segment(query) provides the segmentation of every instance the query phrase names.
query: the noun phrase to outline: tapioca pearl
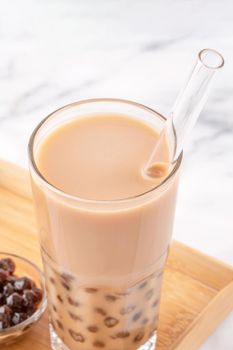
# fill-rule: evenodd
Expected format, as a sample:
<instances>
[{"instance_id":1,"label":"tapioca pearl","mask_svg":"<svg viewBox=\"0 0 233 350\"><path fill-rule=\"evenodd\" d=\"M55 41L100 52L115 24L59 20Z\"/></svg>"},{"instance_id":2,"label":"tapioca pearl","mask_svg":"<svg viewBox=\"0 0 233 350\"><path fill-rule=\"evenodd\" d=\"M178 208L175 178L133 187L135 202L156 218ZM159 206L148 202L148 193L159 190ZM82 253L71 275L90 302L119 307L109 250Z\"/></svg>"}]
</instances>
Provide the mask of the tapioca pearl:
<instances>
[{"instance_id":1,"label":"tapioca pearl","mask_svg":"<svg viewBox=\"0 0 233 350\"><path fill-rule=\"evenodd\" d=\"M68 291L72 290L71 289L69 285L64 281L61 281L61 283L62 287Z\"/></svg>"},{"instance_id":2,"label":"tapioca pearl","mask_svg":"<svg viewBox=\"0 0 233 350\"><path fill-rule=\"evenodd\" d=\"M61 298L60 294L57 295L57 299L62 305L64 302L64 301L62 297Z\"/></svg>"},{"instance_id":3,"label":"tapioca pearl","mask_svg":"<svg viewBox=\"0 0 233 350\"><path fill-rule=\"evenodd\" d=\"M71 319L75 321L79 321L82 322L83 321L82 317L76 314L74 314L74 313L69 311L68 313Z\"/></svg>"},{"instance_id":4,"label":"tapioca pearl","mask_svg":"<svg viewBox=\"0 0 233 350\"><path fill-rule=\"evenodd\" d=\"M70 329L68 330L70 335L75 342L81 342L81 343L85 342L85 337L80 333L74 331Z\"/></svg>"},{"instance_id":5,"label":"tapioca pearl","mask_svg":"<svg viewBox=\"0 0 233 350\"><path fill-rule=\"evenodd\" d=\"M130 336L130 333L127 331L121 331L111 336L112 339L121 339L126 338Z\"/></svg>"},{"instance_id":6,"label":"tapioca pearl","mask_svg":"<svg viewBox=\"0 0 233 350\"><path fill-rule=\"evenodd\" d=\"M51 284L55 285L56 283L54 278L52 277L50 277L49 280Z\"/></svg>"},{"instance_id":7,"label":"tapioca pearl","mask_svg":"<svg viewBox=\"0 0 233 350\"><path fill-rule=\"evenodd\" d=\"M134 305L131 305L124 307L120 310L120 314L122 315L126 315L129 314L135 310L136 306Z\"/></svg>"},{"instance_id":8,"label":"tapioca pearl","mask_svg":"<svg viewBox=\"0 0 233 350\"><path fill-rule=\"evenodd\" d=\"M50 318L50 322L53 328L56 330L57 327L56 322L52 316L53 315L50 315L51 319Z\"/></svg>"},{"instance_id":9,"label":"tapioca pearl","mask_svg":"<svg viewBox=\"0 0 233 350\"><path fill-rule=\"evenodd\" d=\"M140 332L134 337L133 341L136 342L140 342L144 337L145 333L144 332Z\"/></svg>"},{"instance_id":10,"label":"tapioca pearl","mask_svg":"<svg viewBox=\"0 0 233 350\"><path fill-rule=\"evenodd\" d=\"M19 292L23 292L23 290L27 289L31 289L35 287L36 287L34 281L33 282L30 278L26 277L21 277L17 279L14 282L14 287L15 291Z\"/></svg>"},{"instance_id":11,"label":"tapioca pearl","mask_svg":"<svg viewBox=\"0 0 233 350\"><path fill-rule=\"evenodd\" d=\"M23 297L19 293L15 292L6 298L6 302L7 306L13 309L20 311L24 305L24 301Z\"/></svg>"},{"instance_id":12,"label":"tapioca pearl","mask_svg":"<svg viewBox=\"0 0 233 350\"><path fill-rule=\"evenodd\" d=\"M154 291L155 290L151 289L150 290L146 292L145 297L145 298L148 302L153 296Z\"/></svg>"},{"instance_id":13,"label":"tapioca pearl","mask_svg":"<svg viewBox=\"0 0 233 350\"><path fill-rule=\"evenodd\" d=\"M92 326L88 326L87 329L89 332L94 333L98 332L99 330L99 328L95 325L90 325Z\"/></svg>"},{"instance_id":14,"label":"tapioca pearl","mask_svg":"<svg viewBox=\"0 0 233 350\"><path fill-rule=\"evenodd\" d=\"M159 300L157 299L153 301L152 306L153 308L157 307L157 306L159 302Z\"/></svg>"},{"instance_id":15,"label":"tapioca pearl","mask_svg":"<svg viewBox=\"0 0 233 350\"><path fill-rule=\"evenodd\" d=\"M80 303L76 300L75 300L69 296L67 299L69 304L75 307L81 306L80 305Z\"/></svg>"},{"instance_id":16,"label":"tapioca pearl","mask_svg":"<svg viewBox=\"0 0 233 350\"><path fill-rule=\"evenodd\" d=\"M85 288L85 292L90 293L90 294L98 292L98 289L96 288L87 287L89 288Z\"/></svg>"},{"instance_id":17,"label":"tapioca pearl","mask_svg":"<svg viewBox=\"0 0 233 350\"><path fill-rule=\"evenodd\" d=\"M144 318L143 320L142 318L141 324L144 325L148 324L149 320L148 318Z\"/></svg>"},{"instance_id":18,"label":"tapioca pearl","mask_svg":"<svg viewBox=\"0 0 233 350\"><path fill-rule=\"evenodd\" d=\"M134 322L137 322L141 317L142 316L142 312L140 311L136 313L135 313L132 318L133 323Z\"/></svg>"},{"instance_id":19,"label":"tapioca pearl","mask_svg":"<svg viewBox=\"0 0 233 350\"><path fill-rule=\"evenodd\" d=\"M106 319L105 317L104 324L109 328L111 328L116 326L119 322L119 320L113 317L107 317Z\"/></svg>"},{"instance_id":20,"label":"tapioca pearl","mask_svg":"<svg viewBox=\"0 0 233 350\"><path fill-rule=\"evenodd\" d=\"M108 294L106 296L105 294L105 299L110 302L114 302L118 300L119 298L119 297L114 295Z\"/></svg>"},{"instance_id":21,"label":"tapioca pearl","mask_svg":"<svg viewBox=\"0 0 233 350\"><path fill-rule=\"evenodd\" d=\"M56 323L60 330L64 330L64 327L60 320L56 320Z\"/></svg>"},{"instance_id":22,"label":"tapioca pearl","mask_svg":"<svg viewBox=\"0 0 233 350\"><path fill-rule=\"evenodd\" d=\"M148 283L148 281L145 281L141 283L138 288L140 290L144 289L147 285Z\"/></svg>"},{"instance_id":23,"label":"tapioca pearl","mask_svg":"<svg viewBox=\"0 0 233 350\"><path fill-rule=\"evenodd\" d=\"M94 347L103 348L105 347L105 343L103 341L97 340L93 342L93 345Z\"/></svg>"},{"instance_id":24,"label":"tapioca pearl","mask_svg":"<svg viewBox=\"0 0 233 350\"><path fill-rule=\"evenodd\" d=\"M61 276L61 280L67 284L70 285L74 280L73 276L69 275L71 274L66 273L62 273Z\"/></svg>"},{"instance_id":25,"label":"tapioca pearl","mask_svg":"<svg viewBox=\"0 0 233 350\"><path fill-rule=\"evenodd\" d=\"M97 307L95 308L95 312L102 316L106 316L107 314L107 313L103 308Z\"/></svg>"}]
</instances>

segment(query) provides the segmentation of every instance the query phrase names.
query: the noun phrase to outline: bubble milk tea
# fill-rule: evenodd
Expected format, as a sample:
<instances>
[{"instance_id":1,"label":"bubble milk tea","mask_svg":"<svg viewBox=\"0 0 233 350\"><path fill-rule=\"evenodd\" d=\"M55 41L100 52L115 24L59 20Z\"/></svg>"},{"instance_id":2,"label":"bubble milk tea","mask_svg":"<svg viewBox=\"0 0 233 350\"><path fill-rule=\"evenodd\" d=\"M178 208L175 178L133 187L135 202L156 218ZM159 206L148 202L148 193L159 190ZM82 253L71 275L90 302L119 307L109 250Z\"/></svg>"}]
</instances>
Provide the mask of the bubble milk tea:
<instances>
[{"instance_id":1,"label":"bubble milk tea","mask_svg":"<svg viewBox=\"0 0 233 350\"><path fill-rule=\"evenodd\" d=\"M70 120L58 123L41 136L34 150L35 163L39 176L32 173L32 181L38 219L42 253L45 269L50 319L52 330L69 350L86 350L102 348L108 350L126 350L147 349L143 346L150 339L155 339L159 308L162 276L171 237L178 179L178 171L160 178L145 177L142 170L158 139L158 131L148 122L130 115L104 112L74 117ZM169 160L169 147L165 144L162 156L164 160Z\"/></svg>"}]
</instances>

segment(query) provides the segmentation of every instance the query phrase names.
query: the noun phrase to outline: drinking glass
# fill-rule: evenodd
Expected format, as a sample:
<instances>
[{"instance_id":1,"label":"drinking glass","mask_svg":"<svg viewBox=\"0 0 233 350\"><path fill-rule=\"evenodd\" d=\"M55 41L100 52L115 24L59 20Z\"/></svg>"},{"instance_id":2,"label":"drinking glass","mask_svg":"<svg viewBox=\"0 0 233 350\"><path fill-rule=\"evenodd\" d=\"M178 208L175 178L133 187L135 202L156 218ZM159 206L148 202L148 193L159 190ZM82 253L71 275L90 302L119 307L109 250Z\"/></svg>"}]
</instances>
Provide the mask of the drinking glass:
<instances>
[{"instance_id":1,"label":"drinking glass","mask_svg":"<svg viewBox=\"0 0 233 350\"><path fill-rule=\"evenodd\" d=\"M160 133L166 120L161 114L143 105L130 101L114 99L93 99L70 104L52 113L37 126L30 139L29 146L29 161L33 192L38 221L38 227L47 289L50 325L51 345L54 350L88 350L93 349L120 350L142 350L155 349L163 272L171 239L179 172L182 156L174 163L170 172L161 184L150 190L133 197L116 200L92 200L81 198L64 192L47 181L37 166L37 150L42 140L57 127L72 120L88 115L106 113L115 113L127 115L147 124ZM173 150L176 140L175 136L167 142Z\"/></svg>"}]
</instances>

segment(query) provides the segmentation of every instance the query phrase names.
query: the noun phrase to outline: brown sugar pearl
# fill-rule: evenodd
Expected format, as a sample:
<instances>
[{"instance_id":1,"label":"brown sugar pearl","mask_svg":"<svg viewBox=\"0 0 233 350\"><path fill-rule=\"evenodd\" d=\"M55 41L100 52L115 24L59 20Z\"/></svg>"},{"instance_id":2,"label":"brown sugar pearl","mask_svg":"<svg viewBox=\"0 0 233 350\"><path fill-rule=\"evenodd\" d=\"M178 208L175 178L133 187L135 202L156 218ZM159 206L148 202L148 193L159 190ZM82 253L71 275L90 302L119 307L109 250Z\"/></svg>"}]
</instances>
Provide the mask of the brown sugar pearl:
<instances>
[{"instance_id":1,"label":"brown sugar pearl","mask_svg":"<svg viewBox=\"0 0 233 350\"><path fill-rule=\"evenodd\" d=\"M93 346L96 347L101 348L105 347L105 345L102 341L98 340L96 340L95 342L94 340Z\"/></svg>"},{"instance_id":2,"label":"brown sugar pearl","mask_svg":"<svg viewBox=\"0 0 233 350\"><path fill-rule=\"evenodd\" d=\"M134 342L139 342L143 339L144 335L144 333L143 332L139 332L134 338Z\"/></svg>"},{"instance_id":3,"label":"brown sugar pearl","mask_svg":"<svg viewBox=\"0 0 233 350\"><path fill-rule=\"evenodd\" d=\"M32 289L35 294L37 298L38 303L40 301L41 301L43 296L42 291L40 288L35 287Z\"/></svg>"},{"instance_id":4,"label":"brown sugar pearl","mask_svg":"<svg viewBox=\"0 0 233 350\"><path fill-rule=\"evenodd\" d=\"M9 274L8 272L3 269L0 269L0 283L2 283L6 281L7 281Z\"/></svg>"},{"instance_id":5,"label":"brown sugar pearl","mask_svg":"<svg viewBox=\"0 0 233 350\"><path fill-rule=\"evenodd\" d=\"M61 276L61 280L69 285L70 284L72 283L74 279L73 276L69 275L71 274L66 273L62 273Z\"/></svg>"},{"instance_id":6,"label":"brown sugar pearl","mask_svg":"<svg viewBox=\"0 0 233 350\"><path fill-rule=\"evenodd\" d=\"M95 288L85 288L85 291L88 293L93 294L91 293L95 293L99 290Z\"/></svg>"},{"instance_id":7,"label":"brown sugar pearl","mask_svg":"<svg viewBox=\"0 0 233 350\"><path fill-rule=\"evenodd\" d=\"M97 326L93 325L92 326L88 326L87 328L89 332L94 333L98 332L99 328Z\"/></svg>"},{"instance_id":8,"label":"brown sugar pearl","mask_svg":"<svg viewBox=\"0 0 233 350\"><path fill-rule=\"evenodd\" d=\"M119 320L115 319L117 318L110 317L106 317L108 318L105 318L104 322L107 327L111 328L115 326L119 323Z\"/></svg>"},{"instance_id":9,"label":"brown sugar pearl","mask_svg":"<svg viewBox=\"0 0 233 350\"><path fill-rule=\"evenodd\" d=\"M144 325L148 324L149 320L148 318L144 318L141 322L142 325Z\"/></svg>"},{"instance_id":10,"label":"brown sugar pearl","mask_svg":"<svg viewBox=\"0 0 233 350\"><path fill-rule=\"evenodd\" d=\"M0 310L0 314L4 314L3 313L7 315L7 316L11 316L12 315L12 311L11 308L5 305L1 307Z\"/></svg>"},{"instance_id":11,"label":"brown sugar pearl","mask_svg":"<svg viewBox=\"0 0 233 350\"><path fill-rule=\"evenodd\" d=\"M119 298L116 296L112 295L108 294L110 295L105 295L105 299L110 302L114 302Z\"/></svg>"},{"instance_id":12,"label":"brown sugar pearl","mask_svg":"<svg viewBox=\"0 0 233 350\"><path fill-rule=\"evenodd\" d=\"M135 310L136 306L134 305L130 305L126 307L124 307L120 310L120 314L122 315L126 315L131 313L131 312Z\"/></svg>"},{"instance_id":13,"label":"brown sugar pearl","mask_svg":"<svg viewBox=\"0 0 233 350\"><path fill-rule=\"evenodd\" d=\"M11 308L9 308L9 307L5 305L5 306L0 307L0 331L9 327L10 327L10 324L12 312Z\"/></svg>"},{"instance_id":14,"label":"brown sugar pearl","mask_svg":"<svg viewBox=\"0 0 233 350\"><path fill-rule=\"evenodd\" d=\"M64 329L63 325L60 320L56 320L57 325L61 330L65 330Z\"/></svg>"},{"instance_id":15,"label":"brown sugar pearl","mask_svg":"<svg viewBox=\"0 0 233 350\"><path fill-rule=\"evenodd\" d=\"M8 282L3 288L3 294L6 298L7 297L12 294L15 290L13 285L11 285L13 284Z\"/></svg>"},{"instance_id":16,"label":"brown sugar pearl","mask_svg":"<svg viewBox=\"0 0 233 350\"><path fill-rule=\"evenodd\" d=\"M70 287L65 281L61 281L61 285L64 286L62 287L68 291L70 291L71 288Z\"/></svg>"},{"instance_id":17,"label":"brown sugar pearl","mask_svg":"<svg viewBox=\"0 0 233 350\"><path fill-rule=\"evenodd\" d=\"M49 280L54 286L55 284L55 279L52 277L50 277Z\"/></svg>"},{"instance_id":18,"label":"brown sugar pearl","mask_svg":"<svg viewBox=\"0 0 233 350\"><path fill-rule=\"evenodd\" d=\"M75 307L81 306L80 305L80 303L72 298L70 297L67 298L69 304Z\"/></svg>"},{"instance_id":19,"label":"brown sugar pearl","mask_svg":"<svg viewBox=\"0 0 233 350\"><path fill-rule=\"evenodd\" d=\"M54 330L57 330L57 326L56 323L52 317L51 320L52 321L50 321Z\"/></svg>"},{"instance_id":20,"label":"brown sugar pearl","mask_svg":"<svg viewBox=\"0 0 233 350\"><path fill-rule=\"evenodd\" d=\"M9 275L8 280L10 283L14 284L14 282L19 278L17 276L13 275Z\"/></svg>"},{"instance_id":21,"label":"brown sugar pearl","mask_svg":"<svg viewBox=\"0 0 233 350\"><path fill-rule=\"evenodd\" d=\"M74 341L83 343L84 341L85 343L85 339L84 336L80 333L78 333L70 329L69 328L69 332Z\"/></svg>"},{"instance_id":22,"label":"brown sugar pearl","mask_svg":"<svg viewBox=\"0 0 233 350\"><path fill-rule=\"evenodd\" d=\"M107 314L105 310L101 308L97 307L96 309L95 307L95 312L101 315L102 316L106 316Z\"/></svg>"},{"instance_id":23,"label":"brown sugar pearl","mask_svg":"<svg viewBox=\"0 0 233 350\"><path fill-rule=\"evenodd\" d=\"M141 283L138 288L139 289L141 290L145 288L147 284L147 281L145 281Z\"/></svg>"},{"instance_id":24,"label":"brown sugar pearl","mask_svg":"<svg viewBox=\"0 0 233 350\"><path fill-rule=\"evenodd\" d=\"M121 339L126 338L130 336L130 333L127 331L122 331L117 333L114 335L110 337L113 339L118 339L116 338Z\"/></svg>"},{"instance_id":25,"label":"brown sugar pearl","mask_svg":"<svg viewBox=\"0 0 233 350\"><path fill-rule=\"evenodd\" d=\"M13 260L9 258L5 258L0 260L0 269L2 269L6 271L11 275L14 273L15 269L15 264Z\"/></svg>"},{"instance_id":26,"label":"brown sugar pearl","mask_svg":"<svg viewBox=\"0 0 233 350\"><path fill-rule=\"evenodd\" d=\"M145 295L146 300L150 300L153 296L153 291L154 293L153 289L150 289Z\"/></svg>"},{"instance_id":27,"label":"brown sugar pearl","mask_svg":"<svg viewBox=\"0 0 233 350\"><path fill-rule=\"evenodd\" d=\"M12 324L15 325L16 325L22 322L28 318L27 314L25 313L21 313L15 312L12 318Z\"/></svg>"},{"instance_id":28,"label":"brown sugar pearl","mask_svg":"<svg viewBox=\"0 0 233 350\"><path fill-rule=\"evenodd\" d=\"M71 312L69 312L69 314L70 318L74 320L74 321L78 321L82 322L82 320L81 316L75 314Z\"/></svg>"},{"instance_id":29,"label":"brown sugar pearl","mask_svg":"<svg viewBox=\"0 0 233 350\"><path fill-rule=\"evenodd\" d=\"M61 296L59 295L57 295L57 298L61 304L62 303L64 302Z\"/></svg>"},{"instance_id":30,"label":"brown sugar pearl","mask_svg":"<svg viewBox=\"0 0 233 350\"><path fill-rule=\"evenodd\" d=\"M36 288L35 290L31 289L33 290L24 290L23 295L23 305L30 308L36 306L37 306L41 299L41 295L38 291L38 294Z\"/></svg>"},{"instance_id":31,"label":"brown sugar pearl","mask_svg":"<svg viewBox=\"0 0 233 350\"><path fill-rule=\"evenodd\" d=\"M16 292L12 294L8 297L7 296L6 302L7 306L8 306L15 309L16 310L21 309L21 308L23 305L23 297L17 293Z\"/></svg>"},{"instance_id":32,"label":"brown sugar pearl","mask_svg":"<svg viewBox=\"0 0 233 350\"><path fill-rule=\"evenodd\" d=\"M152 305L153 309L154 308L158 305L159 301L160 300L155 300Z\"/></svg>"},{"instance_id":33,"label":"brown sugar pearl","mask_svg":"<svg viewBox=\"0 0 233 350\"><path fill-rule=\"evenodd\" d=\"M142 314L141 310L140 312L135 313L132 319L132 321L136 322L137 321L141 318Z\"/></svg>"},{"instance_id":34,"label":"brown sugar pearl","mask_svg":"<svg viewBox=\"0 0 233 350\"><path fill-rule=\"evenodd\" d=\"M14 282L14 286L15 290L20 292L24 290L25 289L31 289L36 286L35 285L35 284L30 278L26 277L22 277L20 278L19 278Z\"/></svg>"}]
</instances>

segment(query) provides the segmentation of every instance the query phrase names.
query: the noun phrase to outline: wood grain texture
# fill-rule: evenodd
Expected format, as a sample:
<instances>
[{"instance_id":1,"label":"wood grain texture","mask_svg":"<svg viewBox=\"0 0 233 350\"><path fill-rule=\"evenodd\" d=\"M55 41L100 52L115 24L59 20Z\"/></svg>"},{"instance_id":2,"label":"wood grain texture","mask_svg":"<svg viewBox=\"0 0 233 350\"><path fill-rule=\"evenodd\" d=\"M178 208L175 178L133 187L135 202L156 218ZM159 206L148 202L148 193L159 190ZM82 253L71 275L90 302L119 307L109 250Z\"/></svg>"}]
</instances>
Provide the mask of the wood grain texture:
<instances>
[{"instance_id":1,"label":"wood grain texture","mask_svg":"<svg viewBox=\"0 0 233 350\"><path fill-rule=\"evenodd\" d=\"M159 325L158 350L197 350L202 343L233 308L233 268L177 242L173 242L166 268L162 294L161 315ZM32 203L29 177L26 171L4 161L0 161L0 242L1 250L19 254L28 258L41 266L41 261L33 207ZM18 342L9 346L4 346L4 350L29 350L33 347L37 350L50 350L48 330L48 318L46 313L37 325L27 335Z\"/></svg>"}]
</instances>

